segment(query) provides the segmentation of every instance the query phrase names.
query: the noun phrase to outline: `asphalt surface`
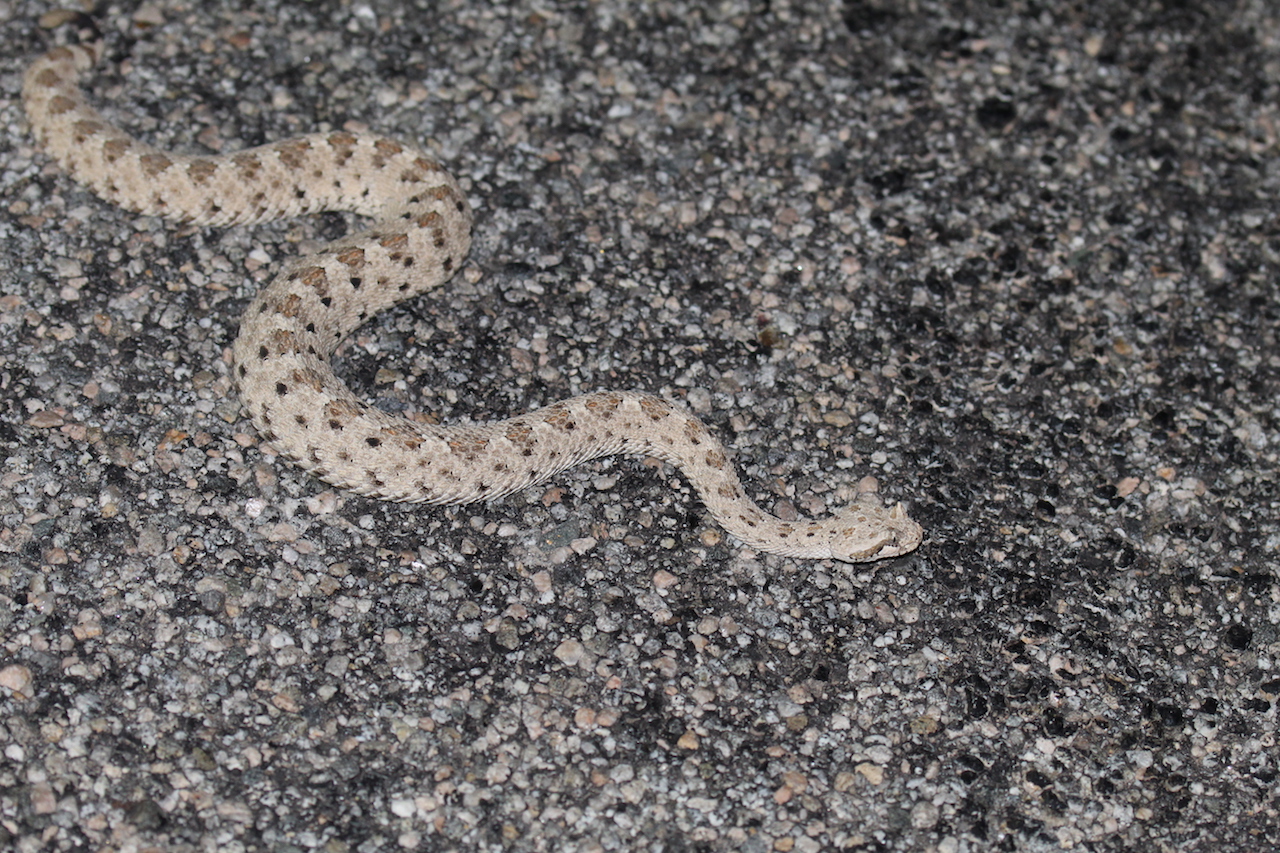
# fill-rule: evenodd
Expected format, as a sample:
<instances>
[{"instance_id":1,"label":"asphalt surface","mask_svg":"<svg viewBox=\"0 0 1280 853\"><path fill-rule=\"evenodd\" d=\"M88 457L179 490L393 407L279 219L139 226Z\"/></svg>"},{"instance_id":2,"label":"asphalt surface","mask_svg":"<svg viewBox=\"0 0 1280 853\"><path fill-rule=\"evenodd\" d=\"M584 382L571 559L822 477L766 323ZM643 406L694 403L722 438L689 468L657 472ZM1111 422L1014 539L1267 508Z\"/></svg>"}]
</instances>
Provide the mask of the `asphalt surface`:
<instances>
[{"instance_id":1,"label":"asphalt surface","mask_svg":"<svg viewBox=\"0 0 1280 853\"><path fill-rule=\"evenodd\" d=\"M799 2L285 3L109 3L96 9L109 51L90 93L122 126L167 149L227 151L314 130L365 127L424 146L463 181L479 217L468 267L442 292L381 314L342 348L341 375L380 407L459 420L505 416L585 391L635 387L682 401L729 442L753 495L782 515L820 515L871 476L926 527L926 543L910 557L852 568L744 551L712 524L677 471L637 459L599 460L497 504L438 509L380 503L327 489L262 447L230 394L228 355L241 309L279 263L356 225L339 213L248 228L190 228L123 213L82 190L33 147L17 97L24 64L69 33L37 26L45 4L0 1L0 846L25 851L833 851L1266 850L1277 844L1280 479L1280 162L1280 12L1267 2L919 3Z\"/></svg>"}]
</instances>

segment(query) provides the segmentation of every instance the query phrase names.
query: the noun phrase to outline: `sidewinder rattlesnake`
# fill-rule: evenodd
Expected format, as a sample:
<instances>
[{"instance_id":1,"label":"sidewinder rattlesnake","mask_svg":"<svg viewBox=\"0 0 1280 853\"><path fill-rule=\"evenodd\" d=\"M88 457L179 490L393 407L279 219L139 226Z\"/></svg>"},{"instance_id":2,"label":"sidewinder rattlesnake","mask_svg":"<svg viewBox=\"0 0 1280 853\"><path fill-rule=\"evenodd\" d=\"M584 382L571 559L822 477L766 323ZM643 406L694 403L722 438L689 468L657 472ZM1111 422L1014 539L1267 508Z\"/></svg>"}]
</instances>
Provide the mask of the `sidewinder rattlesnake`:
<instances>
[{"instance_id":1,"label":"sidewinder rattlesnake","mask_svg":"<svg viewBox=\"0 0 1280 853\"><path fill-rule=\"evenodd\" d=\"M294 463L337 487L392 501L457 504L497 498L543 481L585 460L617 453L654 457L681 468L716 521L749 547L779 555L858 562L898 556L917 548L923 532L899 504L887 509L871 494L823 521L787 522L765 513L747 497L724 448L700 421L660 397L633 391L606 391L573 398L507 420L479 425L434 426L392 416L357 399L332 370L328 359L343 339L380 310L442 285L461 265L470 245L471 212L461 187L441 166L421 153L381 137L343 132L315 134L219 156L183 156L158 150L115 127L87 103L76 82L102 56L101 40L54 49L31 64L23 83L24 106L36 139L66 172L107 201L132 211L200 225L249 224L320 211L350 211L373 218L373 226L291 262L249 305L234 345L234 376L243 405L263 438Z\"/></svg>"}]
</instances>

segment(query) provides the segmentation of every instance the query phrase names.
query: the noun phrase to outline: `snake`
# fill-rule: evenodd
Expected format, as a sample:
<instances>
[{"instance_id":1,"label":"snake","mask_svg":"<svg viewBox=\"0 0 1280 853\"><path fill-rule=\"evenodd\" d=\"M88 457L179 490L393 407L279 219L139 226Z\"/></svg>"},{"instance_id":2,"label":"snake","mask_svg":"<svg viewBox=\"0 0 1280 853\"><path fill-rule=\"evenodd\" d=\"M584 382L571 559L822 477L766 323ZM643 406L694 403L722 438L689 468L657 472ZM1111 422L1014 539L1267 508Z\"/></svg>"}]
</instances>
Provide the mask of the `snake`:
<instances>
[{"instance_id":1,"label":"snake","mask_svg":"<svg viewBox=\"0 0 1280 853\"><path fill-rule=\"evenodd\" d=\"M276 453L329 484L358 494L396 502L451 505L494 500L544 482L588 460L619 454L662 460L681 470L714 521L749 549L780 556L856 563L901 556L918 547L924 535L900 502L889 508L869 489L825 519L785 520L765 512L747 495L724 446L701 420L663 397L635 390L600 390L490 423L437 425L390 414L359 399L336 374L329 359L345 338L381 311L442 286L463 264L471 243L472 210L461 186L438 162L418 150L376 134L341 131L317 133L217 155L171 153L139 140L107 119L90 104L79 83L102 59L104 41L99 38L52 49L33 61L24 75L22 98L30 129L38 144L70 177L109 203L133 212L197 226L249 225L324 211L345 211L369 218L370 226L285 263L273 280L250 301L232 348L232 374L242 407L263 439Z\"/></svg>"}]
</instances>

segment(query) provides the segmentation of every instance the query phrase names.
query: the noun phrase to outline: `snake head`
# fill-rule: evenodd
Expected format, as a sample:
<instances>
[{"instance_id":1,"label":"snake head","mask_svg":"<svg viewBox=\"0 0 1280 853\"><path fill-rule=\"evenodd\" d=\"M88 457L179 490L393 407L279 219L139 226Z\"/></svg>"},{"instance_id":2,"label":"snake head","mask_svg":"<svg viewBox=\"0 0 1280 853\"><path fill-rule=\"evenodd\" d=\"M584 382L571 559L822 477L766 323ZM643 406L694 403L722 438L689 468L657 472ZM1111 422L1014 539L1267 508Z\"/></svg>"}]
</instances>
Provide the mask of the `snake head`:
<instances>
[{"instance_id":1,"label":"snake head","mask_svg":"<svg viewBox=\"0 0 1280 853\"><path fill-rule=\"evenodd\" d=\"M831 558L845 562L858 563L901 556L915 550L923 540L923 529L909 517L901 502L890 508L884 506L873 496L868 495L852 505L841 510L829 521Z\"/></svg>"}]
</instances>

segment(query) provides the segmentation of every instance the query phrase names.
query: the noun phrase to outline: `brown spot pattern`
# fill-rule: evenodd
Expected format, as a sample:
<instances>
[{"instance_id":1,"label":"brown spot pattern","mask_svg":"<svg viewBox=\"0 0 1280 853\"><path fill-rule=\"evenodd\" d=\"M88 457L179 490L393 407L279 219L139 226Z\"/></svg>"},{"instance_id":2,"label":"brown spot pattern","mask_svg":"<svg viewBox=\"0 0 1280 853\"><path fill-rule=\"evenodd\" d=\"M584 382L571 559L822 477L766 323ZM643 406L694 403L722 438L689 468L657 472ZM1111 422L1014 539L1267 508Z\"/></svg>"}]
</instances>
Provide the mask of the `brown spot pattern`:
<instances>
[{"instance_id":1,"label":"brown spot pattern","mask_svg":"<svg viewBox=\"0 0 1280 853\"><path fill-rule=\"evenodd\" d=\"M275 144L274 149L282 164L293 170L300 170L305 167L311 147L309 142L304 139L296 139Z\"/></svg>"},{"instance_id":2,"label":"brown spot pattern","mask_svg":"<svg viewBox=\"0 0 1280 853\"><path fill-rule=\"evenodd\" d=\"M47 112L52 116L59 116L74 111L78 105L76 101L63 95L57 95L49 100L47 107Z\"/></svg>"},{"instance_id":3,"label":"brown spot pattern","mask_svg":"<svg viewBox=\"0 0 1280 853\"><path fill-rule=\"evenodd\" d=\"M256 154L245 152L232 155L231 162L238 172L240 181L247 183L254 182L261 170L261 162Z\"/></svg>"},{"instance_id":4,"label":"brown spot pattern","mask_svg":"<svg viewBox=\"0 0 1280 853\"><path fill-rule=\"evenodd\" d=\"M154 152L142 155L139 160L145 174L149 177L154 178L160 175L167 170L173 165L173 161L167 156L163 154Z\"/></svg>"},{"instance_id":5,"label":"brown spot pattern","mask_svg":"<svg viewBox=\"0 0 1280 853\"><path fill-rule=\"evenodd\" d=\"M282 298L276 308L276 312L281 315L288 318L296 318L302 315L304 306L303 301L299 295L294 293L289 293Z\"/></svg>"},{"instance_id":6,"label":"brown spot pattern","mask_svg":"<svg viewBox=\"0 0 1280 853\"><path fill-rule=\"evenodd\" d=\"M379 240L379 245L391 251L402 251L408 247L408 234L400 233L385 236Z\"/></svg>"},{"instance_id":7,"label":"brown spot pattern","mask_svg":"<svg viewBox=\"0 0 1280 853\"><path fill-rule=\"evenodd\" d=\"M474 435L467 433L450 439L447 444L455 454L472 457L482 452L487 446L487 441Z\"/></svg>"},{"instance_id":8,"label":"brown spot pattern","mask_svg":"<svg viewBox=\"0 0 1280 853\"><path fill-rule=\"evenodd\" d=\"M671 409L669 405L660 399L646 395L640 398L639 403L641 409L644 414L654 421L662 420L670 413Z\"/></svg>"},{"instance_id":9,"label":"brown spot pattern","mask_svg":"<svg viewBox=\"0 0 1280 853\"><path fill-rule=\"evenodd\" d=\"M365 254L363 249L358 247L353 247L342 251L336 255L337 260L353 270L357 270L364 266L365 262Z\"/></svg>"},{"instance_id":10,"label":"brown spot pattern","mask_svg":"<svg viewBox=\"0 0 1280 853\"><path fill-rule=\"evenodd\" d=\"M128 140L119 138L112 138L104 142L102 146L103 157L108 164L112 164L127 153L134 147L132 142Z\"/></svg>"},{"instance_id":11,"label":"brown spot pattern","mask_svg":"<svg viewBox=\"0 0 1280 853\"><path fill-rule=\"evenodd\" d=\"M198 186L204 185L217 174L219 170L217 164L210 160L204 159L197 159L190 162L187 168L187 172L193 183Z\"/></svg>"}]
</instances>

